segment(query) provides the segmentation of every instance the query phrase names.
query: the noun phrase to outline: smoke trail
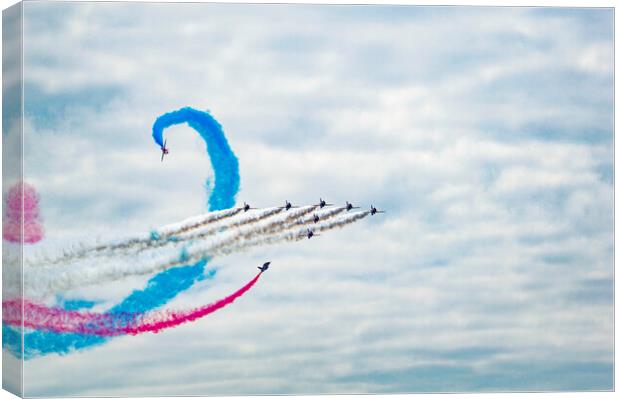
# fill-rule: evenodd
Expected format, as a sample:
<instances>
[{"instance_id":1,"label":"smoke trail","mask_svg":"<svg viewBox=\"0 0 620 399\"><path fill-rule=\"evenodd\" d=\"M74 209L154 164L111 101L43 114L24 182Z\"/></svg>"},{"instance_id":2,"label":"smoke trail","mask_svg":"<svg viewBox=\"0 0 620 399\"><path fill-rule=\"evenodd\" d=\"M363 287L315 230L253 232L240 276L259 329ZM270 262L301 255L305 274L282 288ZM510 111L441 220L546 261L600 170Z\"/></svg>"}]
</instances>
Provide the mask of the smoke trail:
<instances>
[{"instance_id":1,"label":"smoke trail","mask_svg":"<svg viewBox=\"0 0 620 399\"><path fill-rule=\"evenodd\" d=\"M162 272L150 280L145 290L137 291L110 312L127 313L134 313L135 308L144 312L164 303L197 281L196 272L189 274L194 277L188 279L184 287L174 284L180 271L190 268L196 270L196 266L192 267L188 267L174 268ZM26 359L50 353L67 353L74 350L106 342L102 337L73 333L58 334L47 331L35 331L24 335L24 355ZM270 244L286 241L298 241L306 238L304 229L300 228L296 231L290 231L274 235L260 236L253 240L229 243L228 245L213 246L202 253L197 253L192 256L199 259L208 253L214 256L219 256L261 245ZM324 221L315 226L314 231L322 232L348 225L369 215L368 211L348 215L332 221ZM22 340L9 325L3 325L3 336L6 340L6 346L13 354L19 354L21 350L21 344L16 339ZM175 265L167 264L162 267L175 267Z\"/></svg>"},{"instance_id":2,"label":"smoke trail","mask_svg":"<svg viewBox=\"0 0 620 399\"><path fill-rule=\"evenodd\" d=\"M191 230L185 228L174 231L171 230L166 236L158 236L154 239L146 240L143 242L124 246L121 251L114 251L114 253L109 255L119 254L126 255L136 255L152 249L156 249L168 246L177 246L182 245L190 241L204 239L218 233L222 233L226 231L245 226L254 224L278 214L284 210L281 208L270 208L257 215L252 215L236 222L232 222L222 225L218 225L212 228L200 231L200 233L186 234L192 230L196 230L200 228L194 225Z\"/></svg>"},{"instance_id":3,"label":"smoke trail","mask_svg":"<svg viewBox=\"0 0 620 399\"><path fill-rule=\"evenodd\" d=\"M153 127L153 137L161 146L163 135L163 129L177 123L183 123L183 116L191 127L198 131L205 142L215 176L215 186L209 198L209 210L217 211L233 207L239 187L238 161L229 147L220 125L210 115L188 108L184 108L178 111L163 115L157 119ZM105 338L78 334L57 334L44 331L35 331L22 334L8 325L3 324L3 346L17 357L27 359L52 353L66 354L72 351L104 343ZM153 277L146 288L140 291L136 291L117 306L118 310L140 308L145 311L159 307L201 279L207 260L203 259L195 265L176 268L164 271ZM164 288L162 292L155 294L160 288ZM189 277L188 268L191 272Z\"/></svg>"},{"instance_id":4,"label":"smoke trail","mask_svg":"<svg viewBox=\"0 0 620 399\"><path fill-rule=\"evenodd\" d=\"M291 211L289 215L284 219L271 222L264 226L254 226L250 229L245 230L241 230L236 234L229 238L229 241L234 241L246 237L262 234L269 231L275 227L279 227L284 226L297 219L313 211L317 207L313 205L295 211ZM190 237L192 240L199 240L208 236L208 233L200 233ZM284 209L280 208L280 212Z\"/></svg>"},{"instance_id":5,"label":"smoke trail","mask_svg":"<svg viewBox=\"0 0 620 399\"><path fill-rule=\"evenodd\" d=\"M149 236L128 238L120 241L111 242L94 246L89 246L77 244L77 249L70 251L65 250L65 252L62 256L50 257L41 257L36 260L25 260L25 266L30 267L48 266L53 265L65 264L91 257L106 256L110 255L114 252L122 252L126 250L138 247L143 247L149 244L165 240L177 234L181 234L228 219L238 214L242 210L239 208L235 208L192 217L180 222L163 226L153 231Z\"/></svg>"},{"instance_id":6,"label":"smoke trail","mask_svg":"<svg viewBox=\"0 0 620 399\"><path fill-rule=\"evenodd\" d=\"M197 131L205 142L215 176L215 184L208 201L210 211L225 210L234 206L235 198L239 188L239 178L238 160L231 149L220 125L209 113L197 110L190 107L186 107L164 114L157 118L152 128L154 141L159 145L163 147L163 132L165 128L178 124L185 123ZM151 238L132 238L120 243L109 245L104 244L90 248L83 248L77 251L58 258L46 260L45 264L56 264L83 257L88 253L122 249L149 242ZM229 217L239 212L239 210L225 211L222 217ZM200 227L202 222L197 222L195 227ZM207 216L208 221L213 216ZM191 225L188 231L192 229Z\"/></svg>"},{"instance_id":7,"label":"smoke trail","mask_svg":"<svg viewBox=\"0 0 620 399\"><path fill-rule=\"evenodd\" d=\"M316 209L316 204L303 209L285 219L285 220L273 222L264 226L259 226L249 231L230 238L226 244L229 244L233 248L237 248L237 246L231 245L251 238L259 236L266 238L271 235L275 235L297 227L303 225L313 222L313 218L306 218L304 217ZM323 214L321 219L323 224L332 217L343 211L335 210ZM260 238L255 242L262 242ZM272 240L271 242L276 242Z\"/></svg>"},{"instance_id":8,"label":"smoke trail","mask_svg":"<svg viewBox=\"0 0 620 399\"><path fill-rule=\"evenodd\" d=\"M262 213L256 216L252 216L237 222L226 225L220 228L211 229L190 235L178 237L175 236L175 238L179 238L183 240L193 240L202 239L212 235L216 232L221 232L227 230L232 230L232 229L254 224L258 222L266 219L278 214L284 210L281 208L269 208Z\"/></svg>"},{"instance_id":9,"label":"smoke trail","mask_svg":"<svg viewBox=\"0 0 620 399\"><path fill-rule=\"evenodd\" d=\"M255 285L262 273L258 273L252 280L230 295L211 304L186 311L160 311L149 313L108 312L104 313L82 312L49 307L28 301L24 301L22 306L22 299L15 299L3 302L3 322L12 325L20 325L22 321L22 308L24 327L50 331L56 333L74 333L107 337L130 334L134 335L147 332L156 332L196 320L216 311L232 303Z\"/></svg>"},{"instance_id":10,"label":"smoke trail","mask_svg":"<svg viewBox=\"0 0 620 399\"><path fill-rule=\"evenodd\" d=\"M85 336L84 334L70 333L56 334L45 331L37 331L24 334L24 357L28 358L49 353L64 353L104 342L104 337ZM184 281L181 271L186 268L180 266L190 260L189 255L180 260L176 260L165 267L161 273L154 277L151 281L162 278L155 286L172 286L169 295L158 294L159 301L148 296L150 285L144 290L136 291L137 295L132 295L118 306L141 308L142 312L149 311L155 307L159 306L185 289L194 284L196 280L191 280L185 285L179 283ZM238 188L238 168L234 154L230 153L235 161L232 169L227 169L237 173L237 184L234 184L234 172L231 179L222 178L223 174L218 172L226 171L226 164L222 167L215 165L227 157L218 158L212 150L218 148L205 139L207 147L216 176L216 188L211 194L209 201L210 209L215 210L224 208L220 188L227 186L230 190L227 194L230 200L230 205L234 204L234 197ZM147 330L157 330L178 322L184 322L227 305L229 302L224 301L217 303L210 307L199 309L194 312L177 318L170 316L163 319L152 320L141 327ZM297 214L288 215L284 221L277 221L265 226L244 231L241 237L245 239L261 234L276 232L290 226ZM233 241L226 246L221 245L215 249L234 251L236 247L241 249L250 245L260 245L261 236L253 242L239 242L239 237L233 237ZM13 330L8 326L3 326L3 337L8 338L6 345L13 352L22 345L15 345ZM263 238L263 242L295 238L299 239L303 238L303 234L289 234L283 236ZM203 227L207 224L197 221L179 233L184 236L189 232ZM153 241L152 237L130 241L130 245L141 245ZM128 249L127 241L113 244L112 251ZM203 126L198 122L194 124L187 122L205 138ZM63 273L58 277L67 284L72 281L71 273ZM159 128L160 132L166 127L176 123L184 123L176 118L170 118L167 125ZM200 253L194 253L192 259L201 259L208 255L208 251ZM111 248L99 248L98 250L105 253ZM154 127L154 136L157 141L156 133L157 121ZM118 272L122 275L123 270L117 268L114 272ZM92 272L88 270L81 270L87 275ZM312 209L307 209L298 214L312 211ZM120 309L121 315L127 315Z\"/></svg>"},{"instance_id":11,"label":"smoke trail","mask_svg":"<svg viewBox=\"0 0 620 399\"><path fill-rule=\"evenodd\" d=\"M58 307L50 308L40 304L35 303L23 298L17 298L10 300L4 301L2 305L3 312L2 317L3 323L19 326L23 322L25 328L43 329L55 332L64 332L87 333L87 329L91 326L113 325L114 320L109 314L95 313L88 313L71 310L67 310Z\"/></svg>"},{"instance_id":12,"label":"smoke trail","mask_svg":"<svg viewBox=\"0 0 620 399\"><path fill-rule=\"evenodd\" d=\"M120 263L120 259L116 259L117 263L90 264L68 269L49 268L25 269L24 288L26 294L31 296L63 291L105 281L116 281L132 275L140 275L158 272L187 264L189 262L195 262L203 258L228 254L243 249L267 243L272 243L291 240L271 237L289 229L288 223L305 214L312 212L312 206L291 213L285 219L273 221L264 225L254 226L223 234L219 240L202 242L198 241L191 246L184 246L180 255L171 256L164 254L157 256L151 253L146 255L151 255L140 262L132 258L129 264ZM332 221L327 220L314 226L314 231L324 231L352 223L366 216L368 212L349 214L343 218ZM305 237L305 229L300 229L301 238Z\"/></svg>"},{"instance_id":13,"label":"smoke trail","mask_svg":"<svg viewBox=\"0 0 620 399\"><path fill-rule=\"evenodd\" d=\"M111 315L118 314L136 314L148 312L161 306L173 299L180 293L189 288L197 282L207 279L213 279L216 274L216 269L210 269L205 274L205 268L208 262L205 258L195 264L167 270L156 275L148 281L145 288L141 290L135 290L122 301L106 312ZM105 343L109 339L104 337L74 333L58 333L42 330L25 332L23 336L23 355L26 360L53 353L66 354L73 351ZM22 356L22 338L20 332L7 324L3 323L3 346L16 356Z\"/></svg>"},{"instance_id":14,"label":"smoke trail","mask_svg":"<svg viewBox=\"0 0 620 399\"><path fill-rule=\"evenodd\" d=\"M236 215L242 211L242 208L234 208L221 211L209 213L210 214L189 218L181 222L164 226L160 228L156 231L157 235L164 238L174 235L182 234L193 230L198 229L231 217Z\"/></svg>"},{"instance_id":15,"label":"smoke trail","mask_svg":"<svg viewBox=\"0 0 620 399\"><path fill-rule=\"evenodd\" d=\"M119 244L110 245L108 252L97 254L101 256L139 254L149 250L165 247L177 247L191 241L202 240L218 233L233 229L255 224L259 222L270 218L284 211L282 207L264 209L259 215L247 217L238 221L216 226L209 229L202 230L199 228L211 225L213 221L208 223L196 222L189 224L183 221L177 225L170 225L159 229L152 233L153 239L134 240ZM294 211L284 220L275 222L263 227L249 231L243 236L269 233L293 224L300 225L310 223L312 219L295 220L306 215L316 209L316 204L298 211ZM321 220L328 219L344 211L344 207L321 214ZM74 257L74 260L89 258L93 254L83 254L79 257ZM237 208L230 215L238 214L242 210ZM192 234L186 234L196 230L200 230ZM216 219L221 220L224 216Z\"/></svg>"},{"instance_id":16,"label":"smoke trail","mask_svg":"<svg viewBox=\"0 0 620 399\"><path fill-rule=\"evenodd\" d=\"M136 249L135 253L140 253L153 248L160 248L166 246L176 246L183 245L188 242L202 240L216 233L221 233L225 231L250 225L254 225L261 221L268 219L282 212L285 208L279 207L277 208L270 208L264 211L259 216L250 217L237 222L187 235L175 235L174 239L165 241L151 241L145 246ZM243 234L253 234L261 230L254 228ZM286 220L296 216L297 214L287 216ZM275 222L270 225L276 225L282 222ZM304 210L304 214L313 210ZM240 230L240 234L244 230Z\"/></svg>"},{"instance_id":17,"label":"smoke trail","mask_svg":"<svg viewBox=\"0 0 620 399\"><path fill-rule=\"evenodd\" d=\"M244 286L232 294L212 304L197 308L187 312L173 312L169 311L162 314L156 314L152 316L148 316L135 326L128 326L122 333L134 335L145 332L158 332L164 329L172 327L201 318L222 308L233 303L238 298L247 292L259 279L262 273L258 273L253 279Z\"/></svg>"},{"instance_id":18,"label":"smoke trail","mask_svg":"<svg viewBox=\"0 0 620 399\"><path fill-rule=\"evenodd\" d=\"M243 240L239 239L231 242L211 247L208 252L212 257L226 255L253 247L269 244L273 244L286 241L298 241L307 239L307 230L302 227L294 231L286 230L277 234L262 236L252 240ZM371 212L365 211L347 215L339 219L317 225L313 230L321 232L340 228L353 223L368 216Z\"/></svg>"},{"instance_id":19,"label":"smoke trail","mask_svg":"<svg viewBox=\"0 0 620 399\"><path fill-rule=\"evenodd\" d=\"M317 226L316 230L320 232L331 230L337 228L341 228L345 226L367 217L370 213L370 211L365 211L361 212L354 213L349 216L339 219L330 223L325 224Z\"/></svg>"},{"instance_id":20,"label":"smoke trail","mask_svg":"<svg viewBox=\"0 0 620 399\"><path fill-rule=\"evenodd\" d=\"M66 266L73 262L88 260L97 256L136 255L148 250L169 246L177 246L193 240L202 240L215 234L242 227L255 224L259 222L270 218L282 212L285 208L279 207L263 209L259 214L253 214L235 222L231 221L224 225L219 224L212 228L203 230L192 234L181 234L188 231L188 227L196 228L198 222L194 222L195 218L191 218L179 224L165 226L151 233L151 238L135 238L99 246L95 248L95 252L89 252L83 249L67 253L63 256L56 258L56 262L45 259L39 259L26 261L24 267L29 268L46 268L58 264L60 260L67 260L61 264ZM276 224L287 222L294 218L312 211L314 206L292 213L282 222L277 222ZM239 208L232 212L228 211L221 215L216 215L214 219L221 220L239 212Z\"/></svg>"},{"instance_id":21,"label":"smoke trail","mask_svg":"<svg viewBox=\"0 0 620 399\"><path fill-rule=\"evenodd\" d=\"M16 243L33 244L42 240L44 236L44 230L40 219L39 210L39 196L35 188L22 180L11 187L6 196L4 205L3 226L3 239L9 242Z\"/></svg>"},{"instance_id":22,"label":"smoke trail","mask_svg":"<svg viewBox=\"0 0 620 399\"><path fill-rule=\"evenodd\" d=\"M312 223L314 224L314 216L308 217L301 218L290 223L288 223L279 230L281 231L297 228L304 225L308 225ZM318 214L319 218L319 221L323 222L332 218L338 215L347 209L344 207L339 207L334 209Z\"/></svg>"},{"instance_id":23,"label":"smoke trail","mask_svg":"<svg viewBox=\"0 0 620 399\"><path fill-rule=\"evenodd\" d=\"M185 107L175 111L169 112L157 118L152 129L154 141L160 146L164 146L163 130L173 125L186 123L200 134L207 146L207 150L213 167L215 178L215 184L208 201L210 210L220 210L234 207L235 197L239 187L239 179L238 160L231 149L220 125L209 113L197 110L190 107Z\"/></svg>"},{"instance_id":24,"label":"smoke trail","mask_svg":"<svg viewBox=\"0 0 620 399\"><path fill-rule=\"evenodd\" d=\"M201 216L190 218L178 223L167 225L152 231L148 237L132 238L91 247L77 245L78 249L68 251L62 256L51 258L47 257L25 261L25 267L37 267L57 265L63 265L92 258L99 257L136 254L154 248L159 248L173 243L188 241L192 239L203 238L230 229L252 224L271 217L283 211L281 207L267 209L258 215L252 215L239 221L222 225L216 223L228 219L241 212L242 208L237 208L218 212L211 216ZM214 224L215 227L202 231L198 234L187 236L188 233Z\"/></svg>"},{"instance_id":25,"label":"smoke trail","mask_svg":"<svg viewBox=\"0 0 620 399\"><path fill-rule=\"evenodd\" d=\"M282 220L276 220L264 225L252 225L250 229L242 230L239 231L235 234L217 244L209 244L204 249L200 249L197 251L198 255L188 255L189 260L194 256L202 256L199 254L210 253L210 251L218 248L233 247L237 247L235 244L243 240L256 236L263 235L284 229L292 222L312 212L318 206L314 205L311 205L292 212ZM202 238L198 235L197 239Z\"/></svg>"},{"instance_id":26,"label":"smoke trail","mask_svg":"<svg viewBox=\"0 0 620 399\"><path fill-rule=\"evenodd\" d=\"M317 208L316 204L311 206L303 207L297 211L292 211L284 220L277 220L263 226L256 226L249 230L239 232L235 237L231 237L228 242L243 239L262 234L271 234L288 229L297 227L301 225L306 225L313 222L313 217L305 217ZM189 241L203 239L211 235L212 231L205 231L190 235L177 237L172 241L157 243L159 245L182 245ZM347 208L341 207L323 213L319 213L321 221L326 221L343 212ZM274 212L270 211L253 221L252 225L261 220L268 219L264 216L271 216L284 210L281 207ZM235 226L241 226L249 223L240 223Z\"/></svg>"}]
</instances>

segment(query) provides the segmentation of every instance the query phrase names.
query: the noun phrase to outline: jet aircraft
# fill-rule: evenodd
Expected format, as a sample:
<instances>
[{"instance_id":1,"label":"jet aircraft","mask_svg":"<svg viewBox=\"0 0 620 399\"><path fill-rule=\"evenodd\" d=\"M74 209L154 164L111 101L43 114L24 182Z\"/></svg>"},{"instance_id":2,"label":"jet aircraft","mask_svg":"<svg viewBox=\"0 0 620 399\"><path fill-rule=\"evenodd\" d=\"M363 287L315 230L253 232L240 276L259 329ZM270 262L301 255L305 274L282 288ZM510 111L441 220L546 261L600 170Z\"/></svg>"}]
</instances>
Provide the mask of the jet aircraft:
<instances>
[{"instance_id":1,"label":"jet aircraft","mask_svg":"<svg viewBox=\"0 0 620 399\"><path fill-rule=\"evenodd\" d=\"M163 146L160 147L162 152L161 159L162 163L163 162L164 156L169 153L169 149L166 146L167 138L164 142Z\"/></svg>"},{"instance_id":2,"label":"jet aircraft","mask_svg":"<svg viewBox=\"0 0 620 399\"><path fill-rule=\"evenodd\" d=\"M285 200L285 205L284 207L280 207L288 211L289 209L294 208L298 208L298 206L294 206L287 200L286 202Z\"/></svg>"},{"instance_id":3,"label":"jet aircraft","mask_svg":"<svg viewBox=\"0 0 620 399\"><path fill-rule=\"evenodd\" d=\"M312 230L308 229L307 228L307 233L306 235L308 239L310 239L315 236L317 236L320 234L315 234Z\"/></svg>"},{"instance_id":4,"label":"jet aircraft","mask_svg":"<svg viewBox=\"0 0 620 399\"><path fill-rule=\"evenodd\" d=\"M318 207L322 208L326 206L331 206L334 204L329 204L321 198L320 199L319 204L314 205L316 206L320 206Z\"/></svg>"},{"instance_id":5,"label":"jet aircraft","mask_svg":"<svg viewBox=\"0 0 620 399\"><path fill-rule=\"evenodd\" d=\"M268 269L271 262L266 262L263 264L264 265L257 268L262 272L260 273L262 273L266 271Z\"/></svg>"},{"instance_id":6,"label":"jet aircraft","mask_svg":"<svg viewBox=\"0 0 620 399\"><path fill-rule=\"evenodd\" d=\"M346 211L350 211L352 209L359 209L359 207L356 207L352 205L352 204L347 201L346 204Z\"/></svg>"},{"instance_id":7,"label":"jet aircraft","mask_svg":"<svg viewBox=\"0 0 620 399\"><path fill-rule=\"evenodd\" d=\"M370 213L371 215L375 215L377 213L385 213L385 211L379 210L372 205L371 204Z\"/></svg>"},{"instance_id":8,"label":"jet aircraft","mask_svg":"<svg viewBox=\"0 0 620 399\"><path fill-rule=\"evenodd\" d=\"M258 209L256 208L250 207L250 205L245 202L244 203L244 204L242 208L241 209L245 212L246 212L251 209Z\"/></svg>"}]
</instances>

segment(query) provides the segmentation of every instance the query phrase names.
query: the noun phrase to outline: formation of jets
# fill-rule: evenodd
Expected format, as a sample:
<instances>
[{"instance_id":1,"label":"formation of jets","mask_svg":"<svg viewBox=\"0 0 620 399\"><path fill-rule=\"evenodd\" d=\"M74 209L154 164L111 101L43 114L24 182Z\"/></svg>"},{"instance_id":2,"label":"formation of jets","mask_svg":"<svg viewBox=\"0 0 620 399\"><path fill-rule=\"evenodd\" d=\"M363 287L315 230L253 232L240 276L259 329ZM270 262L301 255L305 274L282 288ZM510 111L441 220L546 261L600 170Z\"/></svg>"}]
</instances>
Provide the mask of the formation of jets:
<instances>
[{"instance_id":1,"label":"formation of jets","mask_svg":"<svg viewBox=\"0 0 620 399\"><path fill-rule=\"evenodd\" d=\"M320 235L315 233L312 229L308 228L305 236L309 239L316 236ZM378 213L386 213L382 210L379 210L371 204L370 209L370 214L374 215ZM261 273L265 272L269 267L271 262L265 262L263 265L258 267ZM359 209L359 207L356 207L347 201L345 207L347 211L354 209ZM321 208L327 206L331 206L334 204L327 204L324 200L320 199L319 204L315 204ZM292 206L290 202L286 200L285 206L280 208L288 210L297 206ZM244 202L243 210L246 211L250 209L257 209L255 208L251 208L248 204ZM313 222L317 224L320 219L318 215L314 214L313 218Z\"/></svg>"},{"instance_id":2,"label":"formation of jets","mask_svg":"<svg viewBox=\"0 0 620 399\"><path fill-rule=\"evenodd\" d=\"M287 211L292 208L299 208L299 206L294 206L287 199L284 206L278 208L283 209ZM320 197L319 203L314 205L320 208L323 208L328 206L332 206L335 204L329 204ZM369 213L372 215L379 213L386 213L383 210L379 210L371 204ZM359 209L360 207L355 206L347 201L346 200L345 207L346 211L349 211L353 209ZM307 229L306 236L308 239L320 235L315 233L312 229ZM245 212L252 209L261 209L251 207L248 203L244 202L243 207L239 208ZM320 215L314 214L312 220L314 224L318 223L320 220ZM266 269L259 268L263 271L267 270L269 262L262 266Z\"/></svg>"},{"instance_id":3,"label":"formation of jets","mask_svg":"<svg viewBox=\"0 0 620 399\"><path fill-rule=\"evenodd\" d=\"M279 207L279 209L284 209L287 211L293 208L299 208L299 206L294 206L287 199L284 206ZM346 200L345 207L347 212L353 209L360 209L360 207L354 205ZM335 204L328 204L321 197L319 203L314 205L320 207L318 208L323 208L327 206L332 206ZM371 204L370 210L370 214L374 215L378 213L386 213L382 210L379 210ZM243 207L239 208L245 212L252 209L261 209L252 207L248 203L244 202ZM313 223L318 223L320 219L319 215L314 214L313 219Z\"/></svg>"},{"instance_id":4,"label":"formation of jets","mask_svg":"<svg viewBox=\"0 0 620 399\"><path fill-rule=\"evenodd\" d=\"M166 139L160 148L162 153L161 156L161 162L163 162L165 155L169 154L169 150L166 145L167 141ZM334 204L327 203L326 201L319 197L319 203L314 205L322 209L327 206L333 206ZM286 199L285 205L279 208L287 211L293 208L299 208L299 206L294 206ZM258 267L261 273L265 272L269 267L271 262L269 261ZM361 207L357 207L347 201L346 200L345 208L347 212L353 209L358 209ZM370 210L370 214L374 215L378 213L385 213L385 211L379 210L371 204ZM320 235L308 228L306 235L308 239ZM252 209L257 209L244 202L243 207L238 208L246 212ZM313 217L313 221L315 224L319 222L320 217L314 213Z\"/></svg>"},{"instance_id":5,"label":"formation of jets","mask_svg":"<svg viewBox=\"0 0 620 399\"><path fill-rule=\"evenodd\" d=\"M167 139L164 142L163 146L160 147L162 153L161 156L162 163L165 155L169 154L169 149L166 147ZM319 203L314 205L322 209L327 206L332 206L335 204L330 204L321 198L320 197ZM289 210L292 208L298 208L298 206L293 206L287 199L284 206L279 208L282 209ZM360 209L357 207L347 201L345 207L347 212L353 209ZM372 215L379 213L385 213L385 211L380 211L371 204L370 213ZM245 212L251 209L257 209L259 208L254 208L245 202L241 209ZM315 214L313 218L314 223L318 223L319 219L319 216ZM315 235L315 234L308 230L307 238L310 238ZM263 266L266 267L263 271L268 267L269 261Z\"/></svg>"}]
</instances>

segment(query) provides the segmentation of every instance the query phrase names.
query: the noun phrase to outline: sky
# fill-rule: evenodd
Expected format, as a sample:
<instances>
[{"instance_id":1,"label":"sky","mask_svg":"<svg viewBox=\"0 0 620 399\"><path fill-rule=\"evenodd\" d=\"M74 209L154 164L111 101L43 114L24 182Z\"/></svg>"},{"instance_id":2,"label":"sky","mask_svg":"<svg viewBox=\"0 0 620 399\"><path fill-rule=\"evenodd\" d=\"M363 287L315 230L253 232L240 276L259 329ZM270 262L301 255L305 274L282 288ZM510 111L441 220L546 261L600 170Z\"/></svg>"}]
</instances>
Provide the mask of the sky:
<instances>
[{"instance_id":1,"label":"sky","mask_svg":"<svg viewBox=\"0 0 620 399\"><path fill-rule=\"evenodd\" d=\"M50 355L28 360L24 365L25 395L173 395L608 390L613 388L613 13L611 9L102 3L60 3L27 2L24 6L24 179L38 189L46 239L25 252L25 257L64 248L86 240L106 240L138 234L207 210L205 181L212 173L202 140L188 126L173 126L166 131L171 152L163 163L150 131L158 115L187 106L208 111L220 122L239 163L241 183L236 202L261 207L281 205L287 200L304 205L316 203L320 197L341 205L347 200L366 208L372 204L388 212L314 239L265 247L214 259L218 275L195 285L165 306L180 308L212 302L245 284L262 261L271 260L273 265L252 290L228 308L193 323L160 333L115 338L105 344L64 355ZM112 303L146 284L148 276L62 293L68 298Z\"/></svg>"}]
</instances>

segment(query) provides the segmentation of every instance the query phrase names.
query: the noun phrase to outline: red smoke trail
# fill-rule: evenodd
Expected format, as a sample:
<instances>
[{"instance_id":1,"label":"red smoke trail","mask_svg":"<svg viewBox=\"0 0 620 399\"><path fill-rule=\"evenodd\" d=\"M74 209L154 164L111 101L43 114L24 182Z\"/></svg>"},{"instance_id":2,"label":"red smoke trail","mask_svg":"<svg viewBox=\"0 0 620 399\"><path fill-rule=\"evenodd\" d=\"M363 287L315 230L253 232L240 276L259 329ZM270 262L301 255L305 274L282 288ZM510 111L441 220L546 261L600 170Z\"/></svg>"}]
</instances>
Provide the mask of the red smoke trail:
<instances>
[{"instance_id":1,"label":"red smoke trail","mask_svg":"<svg viewBox=\"0 0 620 399\"><path fill-rule=\"evenodd\" d=\"M3 302L3 323L11 325L21 325L22 319L25 328L41 329L61 333L75 333L102 336L116 336L128 334L135 335L147 332L157 332L199 319L232 303L247 292L258 280L262 273L258 273L252 280L232 294L211 304L186 311L170 311L164 310L146 314L118 313L100 313L71 311L60 308L52 308L25 300L23 308L21 299L8 300Z\"/></svg>"},{"instance_id":2,"label":"red smoke trail","mask_svg":"<svg viewBox=\"0 0 620 399\"><path fill-rule=\"evenodd\" d=\"M184 323L194 321L218 310L232 303L248 291L258 280L263 272L259 272L251 281L232 294L216 302L190 311L182 312L167 311L149 316L145 317L141 322L135 325L131 325L123 329L123 333L134 335L146 332L158 332L165 329L177 326Z\"/></svg>"}]
</instances>

